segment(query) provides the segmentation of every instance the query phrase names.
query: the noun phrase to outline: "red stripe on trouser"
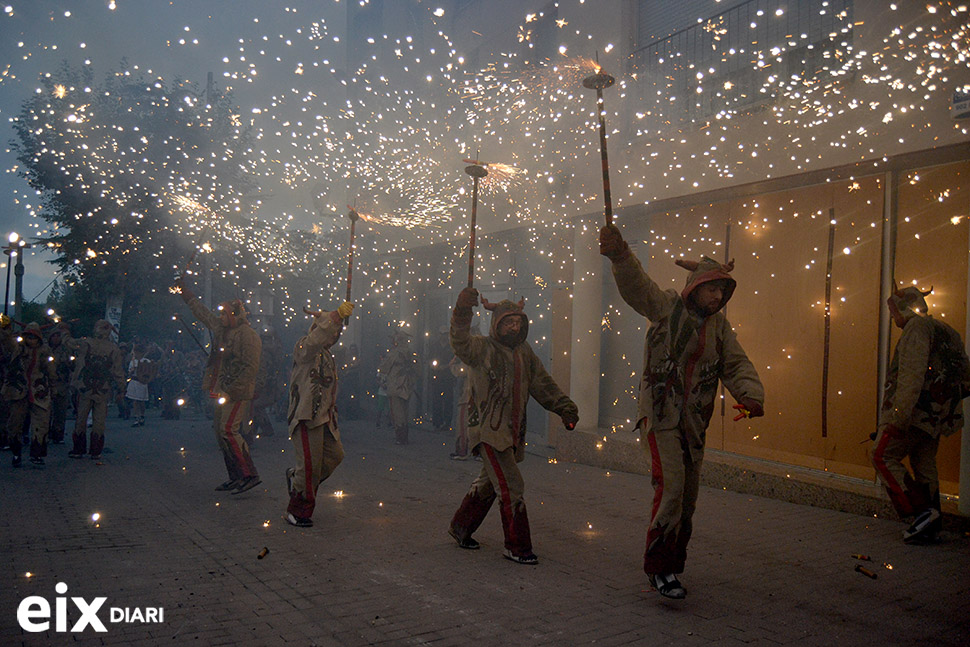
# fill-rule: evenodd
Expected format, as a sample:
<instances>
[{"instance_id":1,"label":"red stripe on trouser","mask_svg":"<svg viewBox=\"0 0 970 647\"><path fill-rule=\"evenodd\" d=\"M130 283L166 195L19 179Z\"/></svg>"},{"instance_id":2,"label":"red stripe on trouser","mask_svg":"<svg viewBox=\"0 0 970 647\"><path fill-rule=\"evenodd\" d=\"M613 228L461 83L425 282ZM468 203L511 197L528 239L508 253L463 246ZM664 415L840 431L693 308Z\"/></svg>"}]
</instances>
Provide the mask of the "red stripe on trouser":
<instances>
[{"instance_id":1,"label":"red stripe on trouser","mask_svg":"<svg viewBox=\"0 0 970 647\"><path fill-rule=\"evenodd\" d=\"M499 487L502 512L506 513L502 516L508 520L507 530L509 543L514 546L518 545L514 524L512 522L513 518L512 514L511 499L510 491L503 471L495 456L493 448L483 442L481 446L483 448L497 478Z\"/></svg>"},{"instance_id":2,"label":"red stripe on trouser","mask_svg":"<svg viewBox=\"0 0 970 647\"><path fill-rule=\"evenodd\" d=\"M894 439L896 435L888 432L885 428L880 436L879 441L873 452L872 462L877 471L883 479L888 494L898 513L902 516L908 516L914 513L908 496L885 463L884 455L888 442Z\"/></svg>"},{"instance_id":3,"label":"red stripe on trouser","mask_svg":"<svg viewBox=\"0 0 970 647\"><path fill-rule=\"evenodd\" d=\"M313 463L306 424L301 422L300 427L302 447L304 456L305 485L304 497L312 506L315 501L315 488L313 484Z\"/></svg>"},{"instance_id":4,"label":"red stripe on trouser","mask_svg":"<svg viewBox=\"0 0 970 647\"><path fill-rule=\"evenodd\" d=\"M664 487L662 463L656 441L656 435L652 432L648 432L648 443L650 447L651 455L651 471L652 477L655 483L655 490L652 510L651 513L651 524L656 516L662 499Z\"/></svg>"},{"instance_id":5,"label":"red stripe on trouser","mask_svg":"<svg viewBox=\"0 0 970 647\"><path fill-rule=\"evenodd\" d=\"M225 435L228 443L235 456L237 463L245 477L249 477L252 475L249 470L240 446L235 440L232 428L242 402L235 402L232 408L224 428Z\"/></svg>"}]
</instances>

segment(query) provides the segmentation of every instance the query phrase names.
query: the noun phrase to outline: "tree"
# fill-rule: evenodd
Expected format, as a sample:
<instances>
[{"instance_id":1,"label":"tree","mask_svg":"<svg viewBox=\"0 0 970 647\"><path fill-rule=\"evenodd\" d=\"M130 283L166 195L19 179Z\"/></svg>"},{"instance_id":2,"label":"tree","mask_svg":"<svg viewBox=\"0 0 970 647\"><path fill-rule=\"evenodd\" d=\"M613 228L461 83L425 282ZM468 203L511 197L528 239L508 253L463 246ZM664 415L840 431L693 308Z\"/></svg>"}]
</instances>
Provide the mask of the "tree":
<instances>
[{"instance_id":1,"label":"tree","mask_svg":"<svg viewBox=\"0 0 970 647\"><path fill-rule=\"evenodd\" d=\"M77 68L64 64L59 71L41 76L41 90L26 100L13 124L17 137L11 143L22 165L20 173L41 196L41 217L50 224L50 233L41 240L54 248L64 281L75 285L83 297L103 304L110 297L122 296L125 310L157 322L158 296L167 294L174 275L183 268L202 231L216 228L231 215L236 222L247 219L245 196L256 190L251 134L234 113L230 95L207 94L192 83L176 80L168 85L162 78L148 79L127 69L124 60L119 70L110 73L99 86L93 82L94 73L89 66Z\"/></svg>"}]
</instances>

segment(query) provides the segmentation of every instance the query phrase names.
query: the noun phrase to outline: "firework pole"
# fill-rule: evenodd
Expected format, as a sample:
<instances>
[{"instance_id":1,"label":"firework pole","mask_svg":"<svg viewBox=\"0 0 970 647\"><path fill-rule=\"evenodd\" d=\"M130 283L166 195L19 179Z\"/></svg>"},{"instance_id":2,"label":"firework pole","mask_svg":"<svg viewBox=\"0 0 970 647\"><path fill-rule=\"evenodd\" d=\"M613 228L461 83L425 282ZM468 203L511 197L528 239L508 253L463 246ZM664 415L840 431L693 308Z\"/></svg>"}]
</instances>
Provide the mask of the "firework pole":
<instances>
[{"instance_id":1,"label":"firework pole","mask_svg":"<svg viewBox=\"0 0 970 647\"><path fill-rule=\"evenodd\" d=\"M350 237L348 257L347 283L346 286L346 301L351 301L351 294L353 267L354 262L355 228L356 223L360 217L355 208L348 205L349 210L348 217L351 223L350 230Z\"/></svg>"},{"instance_id":2,"label":"firework pole","mask_svg":"<svg viewBox=\"0 0 970 647\"><path fill-rule=\"evenodd\" d=\"M599 131L601 154L606 224L611 225L613 221L613 215L609 175L609 166L607 148L605 113L605 108L603 96L603 89L612 86L615 81L613 77L603 71L597 62L597 69L596 73L587 77L583 81L583 86L589 89L595 89L597 97L597 109L599 124Z\"/></svg>"},{"instance_id":3,"label":"firework pole","mask_svg":"<svg viewBox=\"0 0 970 647\"><path fill-rule=\"evenodd\" d=\"M479 180L487 176L488 172L486 168L487 164L479 162L476 158L476 160L463 160L472 163L464 169L465 173L473 177L472 211L471 216L469 246L468 275L467 287L473 287L476 232L477 208Z\"/></svg>"}]
</instances>

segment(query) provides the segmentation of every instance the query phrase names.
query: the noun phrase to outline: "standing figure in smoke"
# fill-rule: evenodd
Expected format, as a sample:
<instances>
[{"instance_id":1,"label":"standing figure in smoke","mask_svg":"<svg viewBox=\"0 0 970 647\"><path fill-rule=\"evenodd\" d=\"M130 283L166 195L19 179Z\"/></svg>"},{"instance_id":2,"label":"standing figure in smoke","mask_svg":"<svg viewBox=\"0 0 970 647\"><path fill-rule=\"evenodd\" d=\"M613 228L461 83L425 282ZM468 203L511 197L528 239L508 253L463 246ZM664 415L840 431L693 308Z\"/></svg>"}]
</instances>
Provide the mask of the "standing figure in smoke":
<instances>
[{"instance_id":1,"label":"standing figure in smoke","mask_svg":"<svg viewBox=\"0 0 970 647\"><path fill-rule=\"evenodd\" d=\"M285 519L292 525L300 527L311 527L318 485L330 476L345 456L339 433L336 404L337 392L337 369L330 349L339 339L345 320L351 315L354 305L345 301L336 311L309 313L315 316L307 334L298 341L293 352L293 363L290 381L288 416L289 435L296 454L296 467L286 469L286 479L290 498Z\"/></svg>"},{"instance_id":2,"label":"standing figure in smoke","mask_svg":"<svg viewBox=\"0 0 970 647\"><path fill-rule=\"evenodd\" d=\"M384 381L389 401L391 421L395 432L395 445L408 445L408 429L410 402L417 376L417 366L414 354L409 348L410 335L401 329L393 334L391 347L379 366L378 371Z\"/></svg>"},{"instance_id":3,"label":"standing figure in smoke","mask_svg":"<svg viewBox=\"0 0 970 647\"><path fill-rule=\"evenodd\" d=\"M505 540L505 557L520 564L536 565L539 561L532 549L530 530L524 498L524 481L517 464L525 457L526 405L530 396L546 409L559 415L567 428L572 429L578 420L578 407L561 390L546 370L527 342L528 320L523 311L523 303L506 300L493 304L483 299L482 304L492 312L490 336L474 336L470 334L472 308L478 304L479 294L475 288L464 288L459 295L451 318L450 339L455 355L468 366L466 392L469 404L467 423L468 443L474 453L482 458L482 468L451 520L449 533L463 549L477 549L480 545L472 536L484 519L496 497L500 496L500 511Z\"/></svg>"},{"instance_id":4,"label":"standing figure in smoke","mask_svg":"<svg viewBox=\"0 0 970 647\"><path fill-rule=\"evenodd\" d=\"M77 343L78 351L70 385L78 392L78 408L72 437L73 447L69 454L70 458L83 458L88 449L87 436L87 420L90 412L92 416L90 451L92 459L100 459L103 449L108 403L113 389L120 402L126 389L123 368L123 353L110 337L114 327L106 320L100 320L94 325L94 338L83 338Z\"/></svg>"},{"instance_id":5,"label":"standing figure in smoke","mask_svg":"<svg viewBox=\"0 0 970 647\"><path fill-rule=\"evenodd\" d=\"M938 474L936 458L940 437L950 435L961 429L964 423L962 399L970 393L970 365L959 332L929 315L924 293L913 286L895 292L888 300L890 314L894 322L902 331L889 368L875 444L871 452L871 459L897 513L904 519L912 519L912 524L902 535L906 543L935 543L942 528ZM902 461L908 455L912 476Z\"/></svg>"},{"instance_id":6,"label":"standing figure in smoke","mask_svg":"<svg viewBox=\"0 0 970 647\"><path fill-rule=\"evenodd\" d=\"M217 313L210 311L180 278L176 284L183 299L197 319L213 332L212 350L209 356L203 386L215 402L213 429L228 472L228 480L216 487L216 491L229 491L234 495L250 490L261 482L250 453L250 448L240 433L241 423L248 422L261 352L261 342L258 334L250 326L244 304L238 299L221 303Z\"/></svg>"},{"instance_id":7,"label":"standing figure in smoke","mask_svg":"<svg viewBox=\"0 0 970 647\"><path fill-rule=\"evenodd\" d=\"M49 348L44 342L40 326L30 322L21 333L20 341L12 351L0 395L9 403L9 416L6 422L7 437L13 456L13 467L21 465L22 431L25 421L29 419L30 432L30 462L39 467L44 465L44 458L47 454L47 442L51 401L51 390L56 379L54 359Z\"/></svg>"},{"instance_id":8,"label":"standing figure in smoke","mask_svg":"<svg viewBox=\"0 0 970 647\"><path fill-rule=\"evenodd\" d=\"M49 439L52 444L64 444L67 412L70 405L70 383L74 368L74 362L77 343L72 339L70 327L66 322L59 322L48 335L48 344L55 361L55 371L57 376L52 389Z\"/></svg>"},{"instance_id":9,"label":"standing figure in smoke","mask_svg":"<svg viewBox=\"0 0 970 647\"><path fill-rule=\"evenodd\" d=\"M699 262L677 260L677 264L690 271L684 291L662 290L645 272L616 227L609 224L600 230L600 253L612 260L612 270L620 295L634 310L652 322L646 336L637 418L644 450L649 452L654 493L651 519L647 534L643 568L653 586L665 597L683 599L687 594L677 577L684 569L698 492L707 426L713 413L719 379L738 402L735 407L748 417L763 416L764 388L722 310L735 290L736 282L730 275L734 262L724 265L705 257Z\"/></svg>"}]
</instances>

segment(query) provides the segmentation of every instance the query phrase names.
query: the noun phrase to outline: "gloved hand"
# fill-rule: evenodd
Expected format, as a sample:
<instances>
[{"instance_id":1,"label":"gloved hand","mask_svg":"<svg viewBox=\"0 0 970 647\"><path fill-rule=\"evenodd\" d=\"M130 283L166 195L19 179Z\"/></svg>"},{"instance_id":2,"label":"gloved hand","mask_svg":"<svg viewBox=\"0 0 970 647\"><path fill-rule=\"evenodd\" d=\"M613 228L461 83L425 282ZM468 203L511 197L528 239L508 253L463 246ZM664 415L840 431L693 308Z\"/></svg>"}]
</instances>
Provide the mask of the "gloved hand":
<instances>
[{"instance_id":1,"label":"gloved hand","mask_svg":"<svg viewBox=\"0 0 970 647\"><path fill-rule=\"evenodd\" d=\"M565 428L569 430L574 429L579 419L578 414L570 411L571 412L566 412L561 415L561 418Z\"/></svg>"},{"instance_id":2,"label":"gloved hand","mask_svg":"<svg viewBox=\"0 0 970 647\"><path fill-rule=\"evenodd\" d=\"M745 417L750 418L764 416L763 406L758 402L750 398L741 398L739 403L733 407L741 412L741 413L733 419L738 420Z\"/></svg>"},{"instance_id":3,"label":"gloved hand","mask_svg":"<svg viewBox=\"0 0 970 647\"><path fill-rule=\"evenodd\" d=\"M181 298L187 303L193 299L195 295L187 285L182 277L179 277L175 282L175 287L179 290Z\"/></svg>"},{"instance_id":4,"label":"gloved hand","mask_svg":"<svg viewBox=\"0 0 970 647\"><path fill-rule=\"evenodd\" d=\"M354 304L348 301L346 301L337 308L337 312L341 319L348 319L351 315L354 308Z\"/></svg>"},{"instance_id":5,"label":"gloved hand","mask_svg":"<svg viewBox=\"0 0 970 647\"><path fill-rule=\"evenodd\" d=\"M623 239L619 229L614 225L607 225L601 228L599 242L600 250L600 254L605 256L613 262L617 262L626 258L630 253L629 246Z\"/></svg>"},{"instance_id":6,"label":"gloved hand","mask_svg":"<svg viewBox=\"0 0 970 647\"><path fill-rule=\"evenodd\" d=\"M0 328L6 329L10 327L13 320L8 316L6 314L0 313Z\"/></svg>"},{"instance_id":7,"label":"gloved hand","mask_svg":"<svg viewBox=\"0 0 970 647\"><path fill-rule=\"evenodd\" d=\"M479 301L479 294L478 289L466 287L459 294L456 303L456 309L462 309L469 310L473 307L478 305Z\"/></svg>"}]
</instances>

